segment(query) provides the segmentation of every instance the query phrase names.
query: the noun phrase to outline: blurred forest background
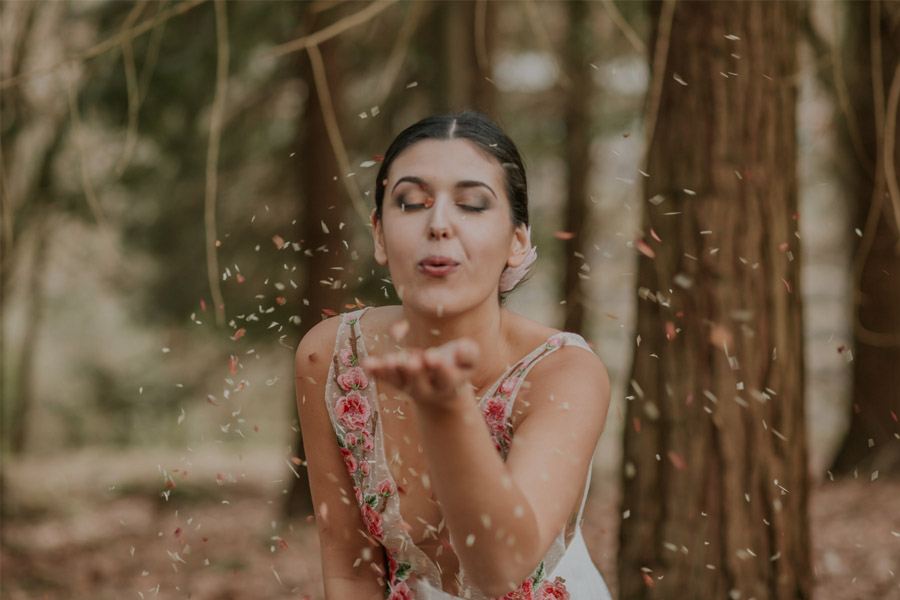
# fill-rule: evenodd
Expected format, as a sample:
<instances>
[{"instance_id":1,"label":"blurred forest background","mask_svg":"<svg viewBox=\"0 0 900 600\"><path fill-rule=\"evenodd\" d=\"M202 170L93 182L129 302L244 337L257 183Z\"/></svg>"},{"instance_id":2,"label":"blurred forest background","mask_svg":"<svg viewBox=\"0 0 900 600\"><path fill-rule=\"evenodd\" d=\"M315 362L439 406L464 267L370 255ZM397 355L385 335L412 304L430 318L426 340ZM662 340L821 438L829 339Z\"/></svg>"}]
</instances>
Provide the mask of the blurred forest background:
<instances>
[{"instance_id":1,"label":"blurred forest background","mask_svg":"<svg viewBox=\"0 0 900 600\"><path fill-rule=\"evenodd\" d=\"M383 1L6 1L0 4L0 131L2 218L2 543L2 598L323 598L318 544L303 466L293 387L293 351L305 331L321 319L359 306L399 303L387 273L373 262L367 218L380 155L400 129L429 114L473 108L490 114L518 144L529 170L531 219L540 256L533 279L509 298L508 307L552 326L579 332L593 344L613 376L613 402L597 453L584 533L592 554L617 598L900 598L900 193L896 136L900 82L900 4L895 2Z\"/></svg>"}]
</instances>

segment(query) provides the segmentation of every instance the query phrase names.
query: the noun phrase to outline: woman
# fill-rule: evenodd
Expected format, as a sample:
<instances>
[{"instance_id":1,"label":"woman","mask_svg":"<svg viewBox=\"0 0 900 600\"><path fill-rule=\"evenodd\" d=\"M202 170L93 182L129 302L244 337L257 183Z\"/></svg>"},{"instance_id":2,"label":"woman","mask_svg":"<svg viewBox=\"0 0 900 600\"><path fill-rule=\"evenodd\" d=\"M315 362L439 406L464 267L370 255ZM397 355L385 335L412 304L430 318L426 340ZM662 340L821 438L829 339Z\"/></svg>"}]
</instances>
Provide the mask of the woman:
<instances>
[{"instance_id":1,"label":"woman","mask_svg":"<svg viewBox=\"0 0 900 600\"><path fill-rule=\"evenodd\" d=\"M607 370L581 336L547 327L503 308L504 297L520 280L537 255L530 243L525 169L514 143L484 114L469 112L428 117L404 130L388 148L376 180L376 207L371 214L376 262L388 268L402 305L358 309L318 323L303 337L296 354L298 407L321 546L327 600L357 599L552 598L595 600L611 597L589 556L580 529L594 449L603 428L610 399Z\"/></svg>"}]
</instances>

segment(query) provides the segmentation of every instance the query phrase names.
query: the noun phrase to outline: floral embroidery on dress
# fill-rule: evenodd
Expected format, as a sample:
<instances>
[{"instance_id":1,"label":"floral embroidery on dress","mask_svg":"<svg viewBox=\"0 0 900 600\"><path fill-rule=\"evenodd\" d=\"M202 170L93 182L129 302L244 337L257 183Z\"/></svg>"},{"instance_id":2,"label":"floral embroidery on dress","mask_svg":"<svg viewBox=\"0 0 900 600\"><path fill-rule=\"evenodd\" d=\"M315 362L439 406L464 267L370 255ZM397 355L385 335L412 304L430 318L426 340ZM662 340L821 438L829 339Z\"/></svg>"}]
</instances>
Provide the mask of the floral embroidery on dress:
<instances>
[{"instance_id":1,"label":"floral embroidery on dress","mask_svg":"<svg viewBox=\"0 0 900 600\"><path fill-rule=\"evenodd\" d=\"M366 532L383 546L387 562L385 596L386 600L415 600L416 596L408 583L414 575L411 562L400 559L396 550L385 545L385 528L387 524L384 515L389 500L398 493L396 484L389 476L373 482L378 412L370 397L371 391L370 382L360 364L358 316L346 320L350 328L350 334L333 356L333 380L338 390L333 406L333 420L340 452L353 483L355 496ZM482 411L496 448L505 459L512 441L512 426L505 413L532 361L522 361L498 385L495 393L484 402ZM553 581L545 581L545 564L542 560L533 573L518 588L494 600L570 600L564 578L556 576ZM536 358L562 345L562 340L553 335L541 348Z\"/></svg>"},{"instance_id":2,"label":"floral embroidery on dress","mask_svg":"<svg viewBox=\"0 0 900 600\"><path fill-rule=\"evenodd\" d=\"M534 575L528 578L516 589L494 600L570 600L570 595L565 585L565 578L557 575L552 582L544 579L544 561L541 561Z\"/></svg>"},{"instance_id":3,"label":"floral embroidery on dress","mask_svg":"<svg viewBox=\"0 0 900 600\"><path fill-rule=\"evenodd\" d=\"M511 402L514 394L530 365L539 360L542 355L562 345L562 340L556 336L551 336L540 349L541 350L533 360L516 365L509 374L501 381L494 394L485 401L481 410L490 431L496 449L500 452L504 459L509 451L512 440L512 424L506 415L507 407Z\"/></svg>"},{"instance_id":4,"label":"floral embroidery on dress","mask_svg":"<svg viewBox=\"0 0 900 600\"><path fill-rule=\"evenodd\" d=\"M369 397L369 380L359 363L360 358L358 344L360 336L357 329L358 317L347 321L350 327L349 338L335 354L333 361L333 379L341 393L334 402L335 427L338 446L348 472L353 482L355 496L367 533L384 547L387 553L389 565L385 597L391 600L413 600L414 596L405 581L411 573L411 563L397 560L384 544L385 539L385 521L383 517L389 498L397 493L396 485L389 479L385 478L373 484L371 477L374 460L376 423L378 418L377 412Z\"/></svg>"}]
</instances>

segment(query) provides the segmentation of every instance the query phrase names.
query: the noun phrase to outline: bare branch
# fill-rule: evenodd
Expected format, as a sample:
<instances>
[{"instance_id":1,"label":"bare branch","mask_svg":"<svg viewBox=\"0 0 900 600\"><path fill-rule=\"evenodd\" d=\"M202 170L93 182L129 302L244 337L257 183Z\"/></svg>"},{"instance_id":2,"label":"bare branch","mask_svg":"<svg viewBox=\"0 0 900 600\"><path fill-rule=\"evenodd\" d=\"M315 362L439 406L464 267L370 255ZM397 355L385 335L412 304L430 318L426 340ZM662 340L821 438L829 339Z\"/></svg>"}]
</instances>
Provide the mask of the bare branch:
<instances>
[{"instance_id":1,"label":"bare branch","mask_svg":"<svg viewBox=\"0 0 900 600\"><path fill-rule=\"evenodd\" d=\"M217 239L215 210L218 183L217 170L220 147L224 106L227 90L230 47L228 39L228 28L226 8L223 0L215 0L217 55L216 80L215 93L211 110L210 131L208 146L206 169L206 189L204 206L206 243L207 272L210 291L214 302L217 325L221 327L225 322L224 300L219 281L219 272L216 247Z\"/></svg>"},{"instance_id":2,"label":"bare branch","mask_svg":"<svg viewBox=\"0 0 900 600\"><path fill-rule=\"evenodd\" d=\"M637 33L620 12L613 0L603 0L603 5L613 23L616 25L636 51L643 56L646 56L647 52L646 46Z\"/></svg>"},{"instance_id":3,"label":"bare branch","mask_svg":"<svg viewBox=\"0 0 900 600\"><path fill-rule=\"evenodd\" d=\"M276 46L262 55L267 58L275 58L313 46L318 45L336 36L349 29L368 21L399 0L377 0L365 8L322 29L313 33Z\"/></svg>"},{"instance_id":4,"label":"bare branch","mask_svg":"<svg viewBox=\"0 0 900 600\"><path fill-rule=\"evenodd\" d=\"M122 31L81 53L63 60L53 65L18 74L0 81L0 89L5 89L32 77L49 74L72 62L83 62L101 55L106 52L121 45L125 41L134 39L153 29L158 25L174 17L182 14L205 2L207 0L186 0L178 5L126 31Z\"/></svg>"},{"instance_id":5,"label":"bare branch","mask_svg":"<svg viewBox=\"0 0 900 600\"><path fill-rule=\"evenodd\" d=\"M412 36L423 17L434 3L415 2L408 5L409 10L400 30L397 35L394 45L379 80L380 88L376 96L379 100L378 104L384 103L395 83L400 73L406 57Z\"/></svg>"},{"instance_id":6,"label":"bare branch","mask_svg":"<svg viewBox=\"0 0 900 600\"><path fill-rule=\"evenodd\" d=\"M137 125L140 102L139 90L132 42L130 38L125 38L122 43L123 64L126 77L126 86L128 101L128 121L124 148L115 168L116 175L121 176L130 161L132 155L137 142ZM129 13L121 29L127 30L133 27L134 23L140 15L146 3L142 2L136 4Z\"/></svg>"},{"instance_id":7,"label":"bare branch","mask_svg":"<svg viewBox=\"0 0 900 600\"><path fill-rule=\"evenodd\" d=\"M355 209L364 225L368 222L368 213L363 199L357 187L350 182L347 176L351 169L348 157L338 125L322 59L318 46L312 45L307 48L310 57L315 85L319 100L328 137L342 174L341 179Z\"/></svg>"}]
</instances>

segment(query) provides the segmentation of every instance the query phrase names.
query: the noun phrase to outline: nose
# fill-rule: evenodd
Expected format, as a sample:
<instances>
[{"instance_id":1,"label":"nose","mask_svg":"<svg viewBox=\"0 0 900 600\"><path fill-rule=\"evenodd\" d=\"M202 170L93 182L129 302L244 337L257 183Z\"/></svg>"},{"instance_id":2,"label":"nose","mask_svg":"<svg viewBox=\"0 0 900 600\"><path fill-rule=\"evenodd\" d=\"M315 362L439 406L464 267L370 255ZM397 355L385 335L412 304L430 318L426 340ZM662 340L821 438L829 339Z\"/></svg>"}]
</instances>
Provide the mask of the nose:
<instances>
[{"instance_id":1,"label":"nose","mask_svg":"<svg viewBox=\"0 0 900 600\"><path fill-rule=\"evenodd\" d=\"M452 231L449 217L447 213L450 202L445 202L435 201L432 207L431 214L431 218L428 225L430 239L441 239L451 237Z\"/></svg>"},{"instance_id":2,"label":"nose","mask_svg":"<svg viewBox=\"0 0 900 600\"><path fill-rule=\"evenodd\" d=\"M450 238L450 230L448 226L431 224L429 227L429 232L430 238L435 239Z\"/></svg>"}]
</instances>

